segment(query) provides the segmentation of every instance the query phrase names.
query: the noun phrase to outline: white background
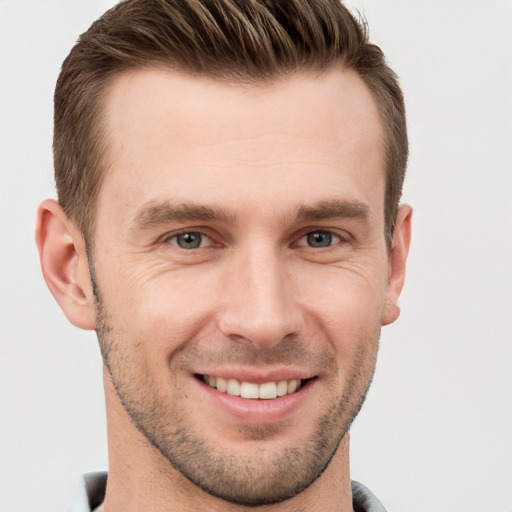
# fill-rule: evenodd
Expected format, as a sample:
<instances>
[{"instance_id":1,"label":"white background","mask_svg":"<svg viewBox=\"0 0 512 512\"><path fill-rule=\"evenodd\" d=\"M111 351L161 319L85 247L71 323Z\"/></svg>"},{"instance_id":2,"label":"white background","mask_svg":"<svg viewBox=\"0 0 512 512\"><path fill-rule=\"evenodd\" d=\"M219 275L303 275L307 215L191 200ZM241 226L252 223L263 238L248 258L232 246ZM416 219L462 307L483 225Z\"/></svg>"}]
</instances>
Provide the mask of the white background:
<instances>
[{"instance_id":1,"label":"white background","mask_svg":"<svg viewBox=\"0 0 512 512\"><path fill-rule=\"evenodd\" d=\"M412 1L370 0L349 3L367 15L373 40L383 48L402 83L408 106L412 155L403 199L415 207L415 230L401 320L384 330L378 369L370 396L352 431L352 477L368 485L392 512L512 511L512 8L511 0ZM101 361L93 333L80 331L69 324L42 282L33 237L37 202L54 194L51 153L52 93L60 65L80 32L114 2L106 0L0 0L0 189L1 197L0 228L1 428L0 511L7 512L63 510L78 474L107 467L105 425L101 379Z\"/></svg>"}]
</instances>

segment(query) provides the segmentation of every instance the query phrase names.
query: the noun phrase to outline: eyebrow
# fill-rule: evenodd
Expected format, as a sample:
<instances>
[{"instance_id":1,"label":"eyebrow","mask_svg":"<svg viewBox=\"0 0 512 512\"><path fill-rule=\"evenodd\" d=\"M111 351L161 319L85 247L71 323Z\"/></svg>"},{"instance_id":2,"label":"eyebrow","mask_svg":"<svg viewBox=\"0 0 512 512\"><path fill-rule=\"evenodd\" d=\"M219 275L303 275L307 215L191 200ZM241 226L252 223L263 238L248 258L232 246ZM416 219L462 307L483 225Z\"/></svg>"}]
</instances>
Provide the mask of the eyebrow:
<instances>
[{"instance_id":1,"label":"eyebrow","mask_svg":"<svg viewBox=\"0 0 512 512\"><path fill-rule=\"evenodd\" d=\"M189 203L174 203L168 200L159 202L151 202L145 205L139 213L135 216L134 221L135 228L142 230L154 228L174 222L203 221L218 221L226 223L236 223L236 215L223 209ZM370 216L368 206L360 201L352 200L331 200L322 201L311 206L303 206L298 209L296 215L296 221L300 222L339 218L360 219L367 222Z\"/></svg>"},{"instance_id":2,"label":"eyebrow","mask_svg":"<svg viewBox=\"0 0 512 512\"><path fill-rule=\"evenodd\" d=\"M227 223L235 221L235 217L231 214L224 210L201 205L197 205L189 203L180 203L176 204L169 201L163 201L161 202L152 202L146 205L134 218L134 224L137 229L148 229L157 227L174 222L193 221L209 221L216 220Z\"/></svg>"},{"instance_id":3,"label":"eyebrow","mask_svg":"<svg viewBox=\"0 0 512 512\"><path fill-rule=\"evenodd\" d=\"M331 200L320 202L310 207L305 206L298 209L297 214L297 220L302 221L312 221L337 218L359 219L367 222L370 218L370 212L369 208L366 204L356 200Z\"/></svg>"}]
</instances>

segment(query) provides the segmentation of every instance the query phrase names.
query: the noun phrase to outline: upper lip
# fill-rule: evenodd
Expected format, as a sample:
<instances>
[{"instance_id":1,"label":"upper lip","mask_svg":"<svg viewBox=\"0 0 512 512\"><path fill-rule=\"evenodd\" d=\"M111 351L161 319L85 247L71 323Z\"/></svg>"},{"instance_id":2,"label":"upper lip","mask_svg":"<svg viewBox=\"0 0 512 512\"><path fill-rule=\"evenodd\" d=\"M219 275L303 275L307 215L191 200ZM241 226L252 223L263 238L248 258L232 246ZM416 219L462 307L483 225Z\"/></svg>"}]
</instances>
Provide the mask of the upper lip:
<instances>
[{"instance_id":1,"label":"upper lip","mask_svg":"<svg viewBox=\"0 0 512 512\"><path fill-rule=\"evenodd\" d=\"M281 369L276 368L270 369L240 368L202 369L193 373L197 375L205 375L213 377L220 377L226 379L232 378L240 382L249 382L259 384L269 382L288 381L294 379L305 380L316 376L316 373L302 369L297 369L286 367Z\"/></svg>"}]
</instances>

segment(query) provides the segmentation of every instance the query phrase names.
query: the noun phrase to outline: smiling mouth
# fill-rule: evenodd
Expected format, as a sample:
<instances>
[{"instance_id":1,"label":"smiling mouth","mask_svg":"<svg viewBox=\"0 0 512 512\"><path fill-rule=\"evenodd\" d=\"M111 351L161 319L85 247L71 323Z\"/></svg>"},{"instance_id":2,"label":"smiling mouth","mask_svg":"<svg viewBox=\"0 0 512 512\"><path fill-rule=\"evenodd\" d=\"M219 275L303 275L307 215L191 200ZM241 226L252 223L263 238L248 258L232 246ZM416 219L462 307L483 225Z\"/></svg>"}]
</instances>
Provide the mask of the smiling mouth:
<instances>
[{"instance_id":1,"label":"smiling mouth","mask_svg":"<svg viewBox=\"0 0 512 512\"><path fill-rule=\"evenodd\" d=\"M269 400L288 395L296 392L311 379L297 379L274 381L267 382L259 384L245 381L241 382L232 378L225 379L221 377L217 377L205 375L197 375L198 378L213 388L217 389L220 392L247 399L256 399Z\"/></svg>"}]
</instances>

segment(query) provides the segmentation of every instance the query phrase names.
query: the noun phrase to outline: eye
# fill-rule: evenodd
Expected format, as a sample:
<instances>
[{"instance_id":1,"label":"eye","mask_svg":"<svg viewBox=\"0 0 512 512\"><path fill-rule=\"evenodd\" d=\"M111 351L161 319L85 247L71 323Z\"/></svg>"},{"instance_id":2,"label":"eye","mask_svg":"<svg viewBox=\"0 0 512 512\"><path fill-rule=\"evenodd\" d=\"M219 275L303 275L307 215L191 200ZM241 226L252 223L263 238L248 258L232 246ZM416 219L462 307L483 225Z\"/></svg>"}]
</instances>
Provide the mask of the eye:
<instances>
[{"instance_id":1,"label":"eye","mask_svg":"<svg viewBox=\"0 0 512 512\"><path fill-rule=\"evenodd\" d=\"M182 249L189 250L196 249L208 246L212 243L211 239L207 236L199 232L183 232L174 235L168 238L167 241L169 243L177 246Z\"/></svg>"},{"instance_id":2,"label":"eye","mask_svg":"<svg viewBox=\"0 0 512 512\"><path fill-rule=\"evenodd\" d=\"M297 243L298 246L307 246L315 248L326 248L331 246L334 244L341 242L341 238L337 235L329 231L313 231L306 234L299 239Z\"/></svg>"}]
</instances>

